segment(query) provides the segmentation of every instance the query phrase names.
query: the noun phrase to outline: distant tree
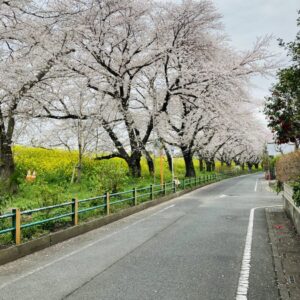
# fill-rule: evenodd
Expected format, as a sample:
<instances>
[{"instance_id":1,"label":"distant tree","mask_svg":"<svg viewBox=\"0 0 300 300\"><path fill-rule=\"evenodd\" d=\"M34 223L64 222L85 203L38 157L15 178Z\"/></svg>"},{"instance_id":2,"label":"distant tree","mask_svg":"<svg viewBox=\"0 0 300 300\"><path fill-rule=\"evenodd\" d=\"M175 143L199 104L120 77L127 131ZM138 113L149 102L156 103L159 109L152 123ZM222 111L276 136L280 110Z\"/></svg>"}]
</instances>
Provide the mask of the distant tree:
<instances>
[{"instance_id":1,"label":"distant tree","mask_svg":"<svg viewBox=\"0 0 300 300\"><path fill-rule=\"evenodd\" d=\"M271 96L266 99L265 107L264 111L268 119L268 126L271 128L275 135L276 142L279 144L290 142L294 143L297 150L299 148L300 138L300 30L297 34L295 41L285 44L282 40L279 44L287 50L288 50L288 54L292 59L292 64L290 67L280 70L277 75L279 81L271 88ZM298 26L300 26L300 16L298 19Z\"/></svg>"}]
</instances>

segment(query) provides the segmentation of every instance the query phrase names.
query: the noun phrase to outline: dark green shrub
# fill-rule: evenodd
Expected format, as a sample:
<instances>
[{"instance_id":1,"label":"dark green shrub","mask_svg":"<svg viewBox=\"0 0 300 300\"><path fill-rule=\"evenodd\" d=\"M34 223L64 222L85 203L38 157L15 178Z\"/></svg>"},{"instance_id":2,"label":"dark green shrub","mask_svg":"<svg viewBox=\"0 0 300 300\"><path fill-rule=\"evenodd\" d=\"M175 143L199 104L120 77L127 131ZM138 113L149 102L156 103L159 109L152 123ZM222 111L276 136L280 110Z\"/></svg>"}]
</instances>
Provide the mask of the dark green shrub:
<instances>
[{"instance_id":1,"label":"dark green shrub","mask_svg":"<svg viewBox=\"0 0 300 300\"><path fill-rule=\"evenodd\" d=\"M296 206L300 206L300 180L296 182L293 185L293 189L294 193L293 195L293 199L296 205Z\"/></svg>"}]
</instances>

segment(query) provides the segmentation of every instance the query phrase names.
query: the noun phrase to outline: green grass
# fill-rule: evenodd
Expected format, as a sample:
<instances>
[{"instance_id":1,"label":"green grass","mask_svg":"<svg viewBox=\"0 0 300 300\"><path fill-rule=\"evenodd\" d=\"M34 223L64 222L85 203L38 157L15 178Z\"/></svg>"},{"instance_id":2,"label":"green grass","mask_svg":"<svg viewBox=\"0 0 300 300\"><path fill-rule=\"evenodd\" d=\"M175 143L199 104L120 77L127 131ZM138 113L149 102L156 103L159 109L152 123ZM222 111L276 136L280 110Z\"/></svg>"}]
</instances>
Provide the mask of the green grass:
<instances>
[{"instance_id":1,"label":"green grass","mask_svg":"<svg viewBox=\"0 0 300 300\"><path fill-rule=\"evenodd\" d=\"M22 211L69 202L74 198L83 199L102 195L106 192L118 192L131 190L135 188L149 187L150 184L160 184L160 158L155 158L155 173L152 177L148 171L146 160L142 159L142 178L134 178L128 175L128 169L126 163L120 159L97 161L90 157L85 157L83 162L82 179L80 183L71 183L77 160L77 153L58 150L51 150L35 148L27 148L18 146L13 149L16 165L16 177L19 184L18 192L12 195L0 193L0 213L10 212L12 207L18 208ZM29 228L22 229L22 242L26 241L72 225L70 216L60 219ZM22 224L30 223L47 219L70 212L71 206L68 206L22 215ZM80 222L85 221L105 215L105 207L97 209L80 214ZM182 158L174 158L174 174L182 181L185 174L184 162ZM133 200L111 205L111 212L113 213L133 205ZM0 235L0 247L5 247L13 243L11 233ZM103 198L80 204L80 209L89 208L105 203ZM171 182L172 175L168 168L167 159L163 160L163 173L165 182ZM29 182L25 179L28 170L35 171L37 175L35 182ZM11 219L0 220L0 229L11 228ZM111 202L131 197L132 193L124 195L111 197ZM138 199L138 203L150 200L150 195L145 195ZM196 176L200 175L197 161L195 159ZM139 191L139 196L150 191ZM217 163L216 169L220 169L220 163ZM160 196L162 194L155 194L155 198ZM231 169L224 166L224 170ZM159 185L156 189L160 189Z\"/></svg>"},{"instance_id":2,"label":"green grass","mask_svg":"<svg viewBox=\"0 0 300 300\"><path fill-rule=\"evenodd\" d=\"M138 188L160 183L160 159L155 157L155 176L150 176L147 165L146 160L142 159L142 178L134 178L128 175L128 170L127 165L124 160L116 158L111 160L97 161L90 157L86 156L83 163L82 179L80 183L71 183L72 175L77 162L77 153L60 150L51 150L39 148L29 148L18 146L14 147L14 154L16 165L16 174L19 185L18 193L11 195L5 194L0 197L0 213L8 211L14 206L23 210L52 205L69 201L73 198L83 199L100 195L107 191L115 192L129 190L134 187ZM174 174L179 178L183 178L185 174L184 162L182 158L174 158ZM164 159L163 167L164 181L171 181L172 175L168 168L167 160ZM28 169L37 173L37 179L33 182L28 182L25 180ZM197 159L195 162L197 176L200 176Z\"/></svg>"}]
</instances>

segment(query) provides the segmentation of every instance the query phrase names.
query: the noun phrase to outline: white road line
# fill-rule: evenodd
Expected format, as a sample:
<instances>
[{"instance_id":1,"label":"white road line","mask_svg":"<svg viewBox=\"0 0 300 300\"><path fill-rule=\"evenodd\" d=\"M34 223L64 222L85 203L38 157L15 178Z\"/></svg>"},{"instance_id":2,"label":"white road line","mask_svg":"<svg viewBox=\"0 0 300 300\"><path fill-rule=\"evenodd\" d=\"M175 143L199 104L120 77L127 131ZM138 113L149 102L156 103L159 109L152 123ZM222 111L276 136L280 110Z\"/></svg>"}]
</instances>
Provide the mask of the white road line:
<instances>
[{"instance_id":1,"label":"white road line","mask_svg":"<svg viewBox=\"0 0 300 300\"><path fill-rule=\"evenodd\" d=\"M227 197L227 195L223 194L218 197L221 198Z\"/></svg>"},{"instance_id":2,"label":"white road line","mask_svg":"<svg viewBox=\"0 0 300 300\"><path fill-rule=\"evenodd\" d=\"M258 183L258 179L257 178L255 186L254 191L257 192Z\"/></svg>"},{"instance_id":3,"label":"white road line","mask_svg":"<svg viewBox=\"0 0 300 300\"><path fill-rule=\"evenodd\" d=\"M246 237L246 241L244 250L242 263L239 280L237 292L236 296L236 300L247 300L247 296L249 285L249 280L251 264L251 256L253 235L254 215L256 209L258 209L270 207L278 207L283 205L277 205L275 206L269 206L252 208L250 212L250 214L247 233Z\"/></svg>"},{"instance_id":4,"label":"white road line","mask_svg":"<svg viewBox=\"0 0 300 300\"><path fill-rule=\"evenodd\" d=\"M133 226L161 213L175 206L175 204L174 204L160 210L157 212L137 221L119 230L107 235L106 236L88 244L63 256L44 265L26 273L8 282L1 285L0 286L0 290L4 288L9 285L10 285L35 273L43 270L63 260L81 252L105 240Z\"/></svg>"}]
</instances>

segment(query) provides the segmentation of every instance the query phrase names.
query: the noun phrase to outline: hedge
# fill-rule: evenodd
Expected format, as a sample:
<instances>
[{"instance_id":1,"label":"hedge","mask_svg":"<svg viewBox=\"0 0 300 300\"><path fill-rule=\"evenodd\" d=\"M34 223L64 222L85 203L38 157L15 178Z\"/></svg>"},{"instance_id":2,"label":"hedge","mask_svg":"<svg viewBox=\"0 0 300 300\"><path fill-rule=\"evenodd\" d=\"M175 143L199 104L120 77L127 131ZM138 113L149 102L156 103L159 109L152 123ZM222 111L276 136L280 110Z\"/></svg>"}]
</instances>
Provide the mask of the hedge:
<instances>
[{"instance_id":1,"label":"hedge","mask_svg":"<svg viewBox=\"0 0 300 300\"><path fill-rule=\"evenodd\" d=\"M276 175L277 179L281 182L298 181L299 181L300 175L300 150L284 155L276 162Z\"/></svg>"}]
</instances>

